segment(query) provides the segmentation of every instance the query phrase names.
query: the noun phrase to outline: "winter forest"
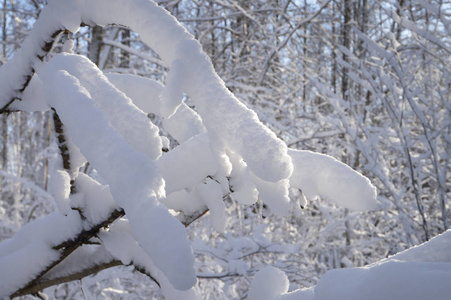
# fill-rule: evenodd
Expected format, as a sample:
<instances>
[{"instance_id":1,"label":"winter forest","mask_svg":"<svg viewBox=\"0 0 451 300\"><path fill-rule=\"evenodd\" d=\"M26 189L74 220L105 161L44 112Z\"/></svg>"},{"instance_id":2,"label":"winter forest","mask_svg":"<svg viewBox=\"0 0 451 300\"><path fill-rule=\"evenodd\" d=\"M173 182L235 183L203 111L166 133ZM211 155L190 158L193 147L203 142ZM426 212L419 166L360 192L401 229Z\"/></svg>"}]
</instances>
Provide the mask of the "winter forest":
<instances>
[{"instance_id":1,"label":"winter forest","mask_svg":"<svg viewBox=\"0 0 451 300\"><path fill-rule=\"evenodd\" d=\"M451 206L451 2L440 0L152 0L0 0L0 299L199 299L302 300L451 299Z\"/></svg>"}]
</instances>

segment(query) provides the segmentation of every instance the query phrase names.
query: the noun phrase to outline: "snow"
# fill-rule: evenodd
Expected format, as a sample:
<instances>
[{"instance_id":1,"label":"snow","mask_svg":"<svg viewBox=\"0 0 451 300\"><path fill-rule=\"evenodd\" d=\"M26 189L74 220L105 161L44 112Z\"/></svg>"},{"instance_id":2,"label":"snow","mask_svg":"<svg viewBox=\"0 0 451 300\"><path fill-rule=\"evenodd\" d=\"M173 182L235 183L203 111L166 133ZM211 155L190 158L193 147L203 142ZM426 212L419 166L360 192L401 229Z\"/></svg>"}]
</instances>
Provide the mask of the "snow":
<instances>
[{"instance_id":1,"label":"snow","mask_svg":"<svg viewBox=\"0 0 451 300\"><path fill-rule=\"evenodd\" d=\"M289 192L288 190L289 186L289 180L282 180L276 183L271 182L267 182L255 176L252 176L253 181L255 184L259 193L260 198L268 205L270 210L277 215L286 216L288 213L290 205Z\"/></svg>"},{"instance_id":2,"label":"snow","mask_svg":"<svg viewBox=\"0 0 451 300\"><path fill-rule=\"evenodd\" d=\"M207 134L201 134L196 136L174 149L162 155L156 163L166 183L165 189L167 194L185 188L192 187L203 180L208 176L214 176L218 169L218 165L209 147L209 138Z\"/></svg>"},{"instance_id":3,"label":"snow","mask_svg":"<svg viewBox=\"0 0 451 300\"><path fill-rule=\"evenodd\" d=\"M27 111L31 112L36 111L45 111L50 110L45 100L43 93L42 87L42 83L38 76L35 74L31 80L29 84L25 90L22 95L22 101L15 101L11 104L10 109L13 110Z\"/></svg>"},{"instance_id":4,"label":"snow","mask_svg":"<svg viewBox=\"0 0 451 300\"><path fill-rule=\"evenodd\" d=\"M249 267L247 263L245 261L238 259L233 259L228 261L227 266L228 271L232 274L234 273L238 274L242 276L247 276L247 272L249 271Z\"/></svg>"},{"instance_id":5,"label":"snow","mask_svg":"<svg viewBox=\"0 0 451 300\"><path fill-rule=\"evenodd\" d=\"M70 177L66 170L54 170L50 177L49 184L49 191L53 196L57 205L58 209L62 214L67 215L70 209L69 199L70 189Z\"/></svg>"},{"instance_id":6,"label":"snow","mask_svg":"<svg viewBox=\"0 0 451 300\"><path fill-rule=\"evenodd\" d=\"M425 299L448 299L451 294L451 287L449 283L451 279L451 264L424 263L404 262L393 260L392 261L381 263L368 268L355 268L335 270L330 271L323 276L315 289L315 300L328 299L347 299L351 300L364 299L372 300L385 299L404 299L408 300Z\"/></svg>"},{"instance_id":7,"label":"snow","mask_svg":"<svg viewBox=\"0 0 451 300\"><path fill-rule=\"evenodd\" d=\"M182 290L188 290L196 281L194 270L194 257L183 225L176 219L159 203L158 198L164 196L164 183L154 162L146 156L129 145L110 123L105 114L96 107L88 91L82 86L80 81L65 71L59 70L60 64L52 64L53 60L46 67L38 71L41 78L46 78L44 90L50 106L55 107L67 129L70 137L101 176L109 183L111 192L118 206L123 207L129 219L132 230L137 239L158 267L175 287ZM159 138L155 143L161 142Z\"/></svg>"},{"instance_id":8,"label":"snow","mask_svg":"<svg viewBox=\"0 0 451 300\"><path fill-rule=\"evenodd\" d=\"M199 183L196 187L196 191L200 197L207 206L210 211L210 222L212 226L216 231L220 232L224 232L226 224L225 207L226 209L223 199L223 195L221 185L217 182L209 178L207 178L205 183Z\"/></svg>"},{"instance_id":9,"label":"snow","mask_svg":"<svg viewBox=\"0 0 451 300\"><path fill-rule=\"evenodd\" d=\"M59 257L59 253L51 248L43 241L37 241L34 243L26 246L6 256L0 256L1 271L0 274L0 298L5 298L26 284L42 271L41 270L51 263ZM33 257L32 261L29 257Z\"/></svg>"},{"instance_id":10,"label":"snow","mask_svg":"<svg viewBox=\"0 0 451 300\"><path fill-rule=\"evenodd\" d=\"M0 244L0 264L1 268L0 277L0 298L10 295L13 292L22 287L37 275L47 266L59 258L59 252L51 248L67 240L74 238L82 229L81 221L78 212L69 211L67 217L58 212L49 215L44 218L36 220L25 225L14 238L2 241Z\"/></svg>"},{"instance_id":11,"label":"snow","mask_svg":"<svg viewBox=\"0 0 451 300\"><path fill-rule=\"evenodd\" d=\"M149 259L145 252L139 245L133 237L128 220L121 219L111 225L109 230L101 231L98 235L108 252L121 261L125 265L129 265L136 262L136 265L145 267L145 260L149 260ZM154 267L153 268L148 271L150 272Z\"/></svg>"},{"instance_id":12,"label":"snow","mask_svg":"<svg viewBox=\"0 0 451 300\"><path fill-rule=\"evenodd\" d=\"M329 271L321 278L316 286L312 288L302 289L287 293L287 289L282 289L280 282L278 292L265 299L289 300L293 299L304 300L333 300L337 299L358 300L383 300L387 299L414 300L432 299L447 300L451 294L451 257L449 250L451 243L451 229L444 233L419 246L413 247L393 256L365 267L337 269ZM265 295L268 282L276 282L281 281L284 275L273 270L264 274L261 270L257 273L251 286L251 291L255 291L256 295Z\"/></svg>"},{"instance_id":13,"label":"snow","mask_svg":"<svg viewBox=\"0 0 451 300\"><path fill-rule=\"evenodd\" d=\"M255 185L252 180L249 169L248 169L246 164L241 157L229 151L227 154L229 158L232 165L232 170L230 176L230 184L232 192L232 197L241 204L246 205L251 205L257 202L258 198L258 192Z\"/></svg>"},{"instance_id":14,"label":"snow","mask_svg":"<svg viewBox=\"0 0 451 300\"><path fill-rule=\"evenodd\" d=\"M105 247L101 246L93 245L82 245L73 252L60 263L53 268L48 273L43 276L42 280L45 281L72 275L84 270L91 268L96 265L99 265L103 263L111 262L114 258L110 253L106 251Z\"/></svg>"},{"instance_id":15,"label":"snow","mask_svg":"<svg viewBox=\"0 0 451 300\"><path fill-rule=\"evenodd\" d=\"M71 196L71 206L75 208L79 208L83 210L83 215L86 219L86 224L98 224L106 220L109 216L117 207L112 196L108 185L103 185L101 184L84 173L80 173L77 178L77 190L79 191Z\"/></svg>"},{"instance_id":16,"label":"snow","mask_svg":"<svg viewBox=\"0 0 451 300\"><path fill-rule=\"evenodd\" d=\"M341 206L361 210L374 209L377 203L375 189L368 179L331 157L306 151L291 150L227 89L199 44L175 19L154 3L146 0L122 0L62 1L52 0L42 14L33 32L13 59L0 69L0 105L4 105L12 98L20 95L20 84L33 67L37 72L23 95L23 102L16 101L11 107L30 110L54 108L62 120L73 164L69 173L58 165L52 173L50 189L62 214L55 213L24 227L16 237L0 244L0 263L8 272L0 273L0 291L6 295L18 288L59 256L52 247L75 236L84 228L102 221L115 209L124 208L128 220L119 220L99 235L107 251L125 264L133 263L144 267L158 278L168 299L185 299L197 297L193 252L184 227L166 208L171 208L187 213L196 211L205 204L209 209L212 228L220 232L225 230L226 222L224 196L229 191L226 178L230 177L232 195L238 202L248 205L255 203L259 196L275 214L286 215L289 209L288 190L290 186L301 189L308 198L325 197ZM68 53L56 55L48 62L41 63L35 54L42 54L40 37L47 37L63 27L76 32L82 20L87 23L118 23L130 26L158 53L170 68L165 85L136 76L110 74L106 77L88 58ZM398 261L393 259L368 268L343 270L345 277L364 284L379 278L385 272L390 272L400 284L418 284L430 271L434 274L428 278L441 282L437 274L449 279L449 270L442 264ZM257 273L249 293L249 299L273 299L278 296L292 297L295 293L287 294L289 284L286 274L270 266ZM354 295L352 283L345 284L338 281L334 272L329 272L314 290L300 291L309 297L325 297L342 292L345 298ZM162 153L163 142L158 129L147 117L147 113L153 113L163 118L163 128L181 144L167 153ZM85 246L68 261L65 270L54 269L58 274L75 269L74 258L89 254L101 254ZM106 184L76 171L87 159ZM248 266L234 259L229 267L239 273L245 273ZM17 259L31 256L35 258L28 266L18 265ZM78 192L70 196L70 180L76 177ZM196 106L194 111L184 101L188 96ZM70 208L80 208L86 220L82 223L79 213ZM417 277L403 278L408 272L416 272ZM71 42L63 48L70 53ZM93 260L106 258L93 256Z\"/></svg>"},{"instance_id":17,"label":"snow","mask_svg":"<svg viewBox=\"0 0 451 300\"><path fill-rule=\"evenodd\" d=\"M434 263L447 262L451 262L451 252L447 250L451 249L451 231L449 230L444 233L433 238L428 242L411 248L388 258L387 260L395 260L411 262L429 262Z\"/></svg>"},{"instance_id":18,"label":"snow","mask_svg":"<svg viewBox=\"0 0 451 300\"><path fill-rule=\"evenodd\" d=\"M147 113L152 113L161 116L160 109L160 95L164 88L162 84L156 81L138 76L125 74L106 74L107 78L120 90L125 93L128 97L132 99L133 103L143 111ZM175 113L169 118L163 119L163 128L174 138L180 143L184 142L196 135L206 132L206 130L199 115L189 108L185 103L181 103Z\"/></svg>"},{"instance_id":19,"label":"snow","mask_svg":"<svg viewBox=\"0 0 451 300\"><path fill-rule=\"evenodd\" d=\"M161 107L161 116L164 118L168 118L173 115L179 106L182 102L183 96L183 91L185 82L184 78L189 74L186 74L186 67L182 60L174 60L171 65L171 70L168 75L166 82L166 87L163 91L161 95L162 106Z\"/></svg>"},{"instance_id":20,"label":"snow","mask_svg":"<svg viewBox=\"0 0 451 300\"><path fill-rule=\"evenodd\" d=\"M162 199L162 203L163 203L169 208L178 211L182 212L188 215L196 212L205 207L205 204L199 196L195 190L182 189L182 190L174 192L170 194L164 199Z\"/></svg>"},{"instance_id":21,"label":"snow","mask_svg":"<svg viewBox=\"0 0 451 300\"><path fill-rule=\"evenodd\" d=\"M158 269L140 245L135 241L129 222L126 220L119 220L110 227L110 230L99 233L99 237L102 241L108 251L115 257L121 260L123 264L127 265L132 263L146 270L152 277L156 279L161 286L163 294L167 300L190 299L199 299L197 289L194 287L186 291L179 291L174 288L163 273Z\"/></svg>"},{"instance_id":22,"label":"snow","mask_svg":"<svg viewBox=\"0 0 451 300\"><path fill-rule=\"evenodd\" d=\"M290 186L301 189L307 199L313 199L319 196L324 197L342 207L349 208L355 210L369 210L377 208L376 189L367 178L330 156L309 151L297 150L290 149L288 153L293 160L294 170L290 179Z\"/></svg>"},{"instance_id":23,"label":"snow","mask_svg":"<svg viewBox=\"0 0 451 300\"><path fill-rule=\"evenodd\" d=\"M82 229L82 224L78 212L70 211L67 216L65 216L58 212L53 213L41 219L36 220L23 226L14 238L3 241L0 245L0 258L1 258L29 245L43 241L51 247L55 246L68 239L75 237Z\"/></svg>"},{"instance_id":24,"label":"snow","mask_svg":"<svg viewBox=\"0 0 451 300\"><path fill-rule=\"evenodd\" d=\"M55 16L60 16L59 20L61 21L63 27L68 30L74 33L78 31L80 27L81 21L80 8L77 1L70 1L52 0L48 0L48 9L49 13Z\"/></svg>"},{"instance_id":25,"label":"snow","mask_svg":"<svg viewBox=\"0 0 451 300\"><path fill-rule=\"evenodd\" d=\"M154 80L134 75L126 74L106 73L105 75L110 82L118 89L127 95L133 102L136 106L146 113L151 113L159 115L160 107L160 102L159 95L163 89L164 86L160 83Z\"/></svg>"},{"instance_id":26,"label":"snow","mask_svg":"<svg viewBox=\"0 0 451 300\"><path fill-rule=\"evenodd\" d=\"M194 268L194 255L192 251L190 243L187 238L185 228L178 220L171 215L166 208L161 205L157 206L149 201L144 203L132 211L126 210L133 233L136 238L158 268L163 272L170 282L176 289L183 290L188 290L195 284L197 280Z\"/></svg>"},{"instance_id":27,"label":"snow","mask_svg":"<svg viewBox=\"0 0 451 300\"><path fill-rule=\"evenodd\" d=\"M287 147L282 141L276 138L275 134L261 123L254 112L248 109L229 92L221 79L217 76L207 55L203 52L199 43L171 16L163 9L150 2L143 0L125 1L116 1L114 6L110 1L96 0L82 8L82 15L85 22L93 21L98 24L116 23L125 24L140 34L142 40L158 53L170 68L168 81L161 95L161 110L163 117L168 117L173 114L183 98L183 92L187 93L194 103L208 131L221 142L232 150L242 155L252 172L265 181L276 182L288 178L292 171L291 159L287 154Z\"/></svg>"},{"instance_id":28,"label":"snow","mask_svg":"<svg viewBox=\"0 0 451 300\"><path fill-rule=\"evenodd\" d=\"M56 66L61 70L66 70L80 81L80 85L84 87L89 93L97 108L103 111L109 119L115 130L119 132L128 143L138 150L144 153L152 159L158 158L161 154L162 145L159 136L159 131L158 127L151 123L146 114L135 106L127 96L114 87L97 67L88 58L78 55L63 54L53 56L50 66Z\"/></svg>"},{"instance_id":29,"label":"snow","mask_svg":"<svg viewBox=\"0 0 451 300\"><path fill-rule=\"evenodd\" d=\"M41 14L39 19L35 23L32 31L22 44L20 49L15 54L11 60L10 60L0 68L0 108L4 107L12 99L16 97L21 98L21 94L20 91L25 83L27 75L32 75L32 70L35 64L39 62L38 55L42 55L46 54L40 48L53 33L63 29L61 22L58 15L54 15L50 9L44 9Z\"/></svg>"},{"instance_id":30,"label":"snow","mask_svg":"<svg viewBox=\"0 0 451 300\"><path fill-rule=\"evenodd\" d=\"M265 267L256 273L251 285L248 296L249 296L249 300L271 300L276 299L276 297L282 294L287 292L289 287L289 281L287 277L284 272L274 267Z\"/></svg>"},{"instance_id":31,"label":"snow","mask_svg":"<svg viewBox=\"0 0 451 300\"><path fill-rule=\"evenodd\" d=\"M180 143L182 143L199 134L204 133L207 131L203 124L201 119L197 113L196 113L184 103L182 103L171 117L162 121L163 127L170 135Z\"/></svg>"},{"instance_id":32,"label":"snow","mask_svg":"<svg viewBox=\"0 0 451 300\"><path fill-rule=\"evenodd\" d=\"M66 143L65 143L69 151L70 159L70 172L69 174L71 178L72 179L76 177L78 173L80 168L87 162L86 158L83 156L79 149L71 140L70 136L66 135L65 134ZM64 129L64 123L63 125L63 131Z\"/></svg>"}]
</instances>

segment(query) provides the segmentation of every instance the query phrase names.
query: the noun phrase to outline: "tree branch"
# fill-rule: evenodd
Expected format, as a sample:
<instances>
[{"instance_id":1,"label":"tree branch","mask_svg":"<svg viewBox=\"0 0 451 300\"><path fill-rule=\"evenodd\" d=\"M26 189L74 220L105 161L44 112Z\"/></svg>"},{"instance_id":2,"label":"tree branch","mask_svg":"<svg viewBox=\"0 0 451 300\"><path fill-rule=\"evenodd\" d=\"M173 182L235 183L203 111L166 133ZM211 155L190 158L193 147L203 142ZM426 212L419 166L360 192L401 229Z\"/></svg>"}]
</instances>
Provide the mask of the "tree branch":
<instances>
[{"instance_id":1,"label":"tree branch","mask_svg":"<svg viewBox=\"0 0 451 300\"><path fill-rule=\"evenodd\" d=\"M293 34L303 26L309 23L310 22L320 14L324 8L328 5L331 0L327 0L313 15L303 20L299 23L290 31L288 35L277 47L277 48L272 51L270 55L267 59L265 63L258 82L258 86L261 86L263 82L271 64L271 62L274 57L281 49L285 47L291 38Z\"/></svg>"},{"instance_id":2,"label":"tree branch","mask_svg":"<svg viewBox=\"0 0 451 300\"><path fill-rule=\"evenodd\" d=\"M93 226L88 230L84 230L79 233L75 238L65 241L53 247L53 249L60 252L59 258L49 265L31 281L22 288L17 291L10 296L15 297L19 295L22 291L29 290L33 289L34 286L40 284L40 280L49 272L56 266L66 259L73 252L82 245L88 243L91 238L97 235L101 228L103 228L107 226L117 219L125 215L124 211L121 209L115 209L110 215L107 219Z\"/></svg>"},{"instance_id":3,"label":"tree branch","mask_svg":"<svg viewBox=\"0 0 451 300\"><path fill-rule=\"evenodd\" d=\"M9 112L9 106L16 100L21 101L21 96L24 91L28 86L35 72L33 65L34 65L33 61L37 58L38 60L43 61L44 59L51 50L59 35L65 30L60 29L53 32L48 38L44 38L42 44L41 48L36 51L31 57L20 57L21 53L20 52L16 54L22 60L21 63L28 65L28 67L24 74L20 75L21 79L19 80L20 84L18 88L11 87L13 90L12 94L2 90L3 93L13 95L10 99L0 99L0 103L7 102L0 109L0 114L4 113ZM24 63L23 60L27 60ZM14 66L11 68L14 69Z\"/></svg>"},{"instance_id":4,"label":"tree branch","mask_svg":"<svg viewBox=\"0 0 451 300\"><path fill-rule=\"evenodd\" d=\"M107 219L100 223L95 225L88 230L83 230L73 239L65 241L53 247L54 250L61 251L60 258L47 267L38 275L24 287L18 290L11 295L12 298L36 293L48 287L59 284L81 279L112 267L123 265L122 262L116 259L109 259L104 262L95 264L82 269L71 274L50 279L46 278L55 267L63 262L70 254L83 245L89 244L90 239L96 236L100 229L106 227L117 219L125 215L124 211L120 209L115 209ZM187 227L209 211L205 206L204 208L190 215L184 217L184 218L181 222ZM132 262L131 265L133 265L136 270L146 275L160 287L160 283L144 268Z\"/></svg>"},{"instance_id":5,"label":"tree branch","mask_svg":"<svg viewBox=\"0 0 451 300\"><path fill-rule=\"evenodd\" d=\"M33 285L23 288L10 296L13 297L18 297L31 294L35 294L44 289L52 286L76 280L79 280L83 278L97 273L103 270L113 267L123 265L121 261L114 259L106 262L89 267L75 273L69 275L47 280L37 281Z\"/></svg>"},{"instance_id":6,"label":"tree branch","mask_svg":"<svg viewBox=\"0 0 451 300\"><path fill-rule=\"evenodd\" d=\"M55 109L52 106L53 115L52 113L54 129L58 143L58 148L59 148L63 163L63 168L69 173L70 179L70 193L73 194L76 192L75 180L71 171L71 163L70 154L68 146L66 137L64 131L64 126Z\"/></svg>"}]
</instances>

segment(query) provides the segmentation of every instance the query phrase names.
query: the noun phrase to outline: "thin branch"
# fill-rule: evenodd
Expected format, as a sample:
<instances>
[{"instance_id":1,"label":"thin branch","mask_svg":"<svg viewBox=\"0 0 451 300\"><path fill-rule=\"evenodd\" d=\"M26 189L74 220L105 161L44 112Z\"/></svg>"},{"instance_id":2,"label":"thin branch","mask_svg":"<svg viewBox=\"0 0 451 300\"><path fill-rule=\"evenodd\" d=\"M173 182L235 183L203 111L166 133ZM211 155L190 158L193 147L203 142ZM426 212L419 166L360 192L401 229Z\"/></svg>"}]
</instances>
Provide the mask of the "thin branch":
<instances>
[{"instance_id":1,"label":"thin branch","mask_svg":"<svg viewBox=\"0 0 451 300\"><path fill-rule=\"evenodd\" d=\"M186 215L182 213L178 216L179 219L184 226L187 227L195 221L207 213L210 210L205 206L204 206L194 213L189 215Z\"/></svg>"},{"instance_id":2,"label":"thin branch","mask_svg":"<svg viewBox=\"0 0 451 300\"><path fill-rule=\"evenodd\" d=\"M216 274L201 274L197 275L198 278L203 279L220 279L228 277L236 277L241 275L237 273L230 273L226 272L228 273Z\"/></svg>"},{"instance_id":3,"label":"thin branch","mask_svg":"<svg viewBox=\"0 0 451 300\"><path fill-rule=\"evenodd\" d=\"M132 261L132 265L134 266L137 271L147 276L152 280L161 288L161 287L160 283L156 280L156 278L151 275L145 268L140 266L136 264Z\"/></svg>"},{"instance_id":4,"label":"thin branch","mask_svg":"<svg viewBox=\"0 0 451 300\"><path fill-rule=\"evenodd\" d=\"M66 137L64 131L64 126L55 109L51 108L53 112L52 116L53 120L54 129L58 143L58 148L59 148L63 163L63 167L70 175L72 174L71 169L71 160L68 146ZM70 186L70 191L73 195L76 191L75 182L71 175Z\"/></svg>"},{"instance_id":5,"label":"thin branch","mask_svg":"<svg viewBox=\"0 0 451 300\"><path fill-rule=\"evenodd\" d=\"M285 47L291 38L293 34L303 26L309 23L310 22L320 14L324 8L328 5L331 0L329 0L323 4L314 14L307 18L303 20L295 26L285 39L278 45L276 49L273 50L270 55L266 61L261 74L258 82L258 86L261 86L268 71L272 60L277 53L283 48Z\"/></svg>"}]
</instances>

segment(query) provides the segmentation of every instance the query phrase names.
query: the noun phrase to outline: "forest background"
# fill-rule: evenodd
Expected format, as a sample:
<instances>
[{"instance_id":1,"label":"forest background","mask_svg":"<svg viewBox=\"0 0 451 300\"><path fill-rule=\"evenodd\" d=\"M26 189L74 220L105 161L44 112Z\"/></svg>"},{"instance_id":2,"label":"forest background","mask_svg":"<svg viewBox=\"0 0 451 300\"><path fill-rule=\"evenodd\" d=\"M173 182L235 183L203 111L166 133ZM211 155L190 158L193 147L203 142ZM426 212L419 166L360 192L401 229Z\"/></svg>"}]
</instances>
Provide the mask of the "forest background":
<instances>
[{"instance_id":1,"label":"forest background","mask_svg":"<svg viewBox=\"0 0 451 300\"><path fill-rule=\"evenodd\" d=\"M227 226L231 233L221 234L209 228L202 219L188 228L197 259L203 263L197 266L202 292L215 298L244 296L251 277L265 265L273 265L286 272L293 288L313 286L327 270L352 266L363 266L428 240L449 228L450 165L451 147L451 39L451 4L444 1L374 1L370 0L304 1L273 0L263 1L202 0L192 1L158 1L199 40L226 86L291 148L310 150L331 155L367 176L377 188L380 205L376 211L358 213L334 206L325 199L315 199L301 209L294 201L288 217L265 216L265 207L258 204L251 207L238 206L232 201L227 202L227 209L237 217L229 218ZM12 237L25 224L56 209L48 189L49 163L59 155L48 112L5 112L0 115L0 241ZM134 74L165 82L168 70L159 57L128 28L119 26L93 27L87 26L74 35L63 35L52 51L61 53L64 40L73 39L76 53L85 55L104 71ZM83 280L52 287L50 292L55 298L67 299L87 293L119 298L123 293L152 296L159 295L159 288L138 272L130 272L131 267L118 267ZM0 63L5 64L18 49L45 5L44 1L15 1L1 0ZM243 238L255 246L241 249L234 247L243 244ZM84 172L93 172L87 164Z\"/></svg>"}]
</instances>

